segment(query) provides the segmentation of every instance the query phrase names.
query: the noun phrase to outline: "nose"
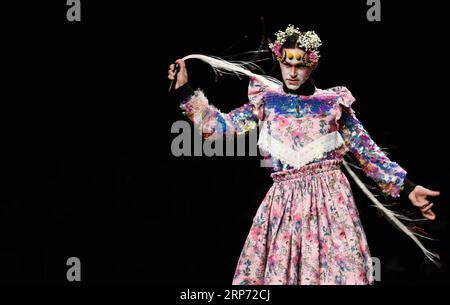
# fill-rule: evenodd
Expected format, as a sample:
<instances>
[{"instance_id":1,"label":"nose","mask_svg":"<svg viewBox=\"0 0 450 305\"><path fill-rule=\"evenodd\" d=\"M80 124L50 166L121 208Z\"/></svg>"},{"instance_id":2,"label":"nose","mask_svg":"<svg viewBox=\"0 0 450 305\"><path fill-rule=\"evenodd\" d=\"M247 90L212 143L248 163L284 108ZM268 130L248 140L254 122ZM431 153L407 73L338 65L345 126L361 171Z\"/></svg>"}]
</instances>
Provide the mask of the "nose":
<instances>
[{"instance_id":1,"label":"nose","mask_svg":"<svg viewBox=\"0 0 450 305\"><path fill-rule=\"evenodd\" d=\"M290 71L289 72L289 76L293 78L296 78L297 76L297 68L295 67L291 67Z\"/></svg>"}]
</instances>

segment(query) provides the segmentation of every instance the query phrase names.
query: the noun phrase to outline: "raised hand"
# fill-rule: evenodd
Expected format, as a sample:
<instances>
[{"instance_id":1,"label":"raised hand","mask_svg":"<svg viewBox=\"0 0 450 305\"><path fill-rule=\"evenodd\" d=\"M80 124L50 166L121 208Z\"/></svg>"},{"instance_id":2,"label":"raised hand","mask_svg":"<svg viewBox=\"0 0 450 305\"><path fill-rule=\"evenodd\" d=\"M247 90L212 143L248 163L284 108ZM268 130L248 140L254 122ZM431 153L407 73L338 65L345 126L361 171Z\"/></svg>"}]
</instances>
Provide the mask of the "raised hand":
<instances>
[{"instance_id":1,"label":"raised hand","mask_svg":"<svg viewBox=\"0 0 450 305\"><path fill-rule=\"evenodd\" d=\"M176 80L177 78L175 85L175 89L177 89L188 82L188 76L186 67L185 62L181 59L179 59L175 61L179 66L179 71L177 76L175 72L175 66L176 65L172 64L169 66L168 77L169 80L174 80L176 75Z\"/></svg>"}]
</instances>

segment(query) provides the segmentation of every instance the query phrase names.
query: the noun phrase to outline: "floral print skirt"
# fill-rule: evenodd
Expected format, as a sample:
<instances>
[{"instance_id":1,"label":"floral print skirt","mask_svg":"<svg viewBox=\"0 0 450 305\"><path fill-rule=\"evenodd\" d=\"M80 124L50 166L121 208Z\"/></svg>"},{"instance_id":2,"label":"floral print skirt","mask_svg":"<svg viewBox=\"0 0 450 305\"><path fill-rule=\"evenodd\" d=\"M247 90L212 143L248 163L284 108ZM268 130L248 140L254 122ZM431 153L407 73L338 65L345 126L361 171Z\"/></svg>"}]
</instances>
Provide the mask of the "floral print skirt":
<instances>
[{"instance_id":1,"label":"floral print skirt","mask_svg":"<svg viewBox=\"0 0 450 305\"><path fill-rule=\"evenodd\" d=\"M233 279L232 285L310 285L373 284L373 268L367 241L360 220L350 185L341 168L342 160L326 160L308 164L298 169L277 172L270 174L274 181L258 209L241 253Z\"/></svg>"}]
</instances>

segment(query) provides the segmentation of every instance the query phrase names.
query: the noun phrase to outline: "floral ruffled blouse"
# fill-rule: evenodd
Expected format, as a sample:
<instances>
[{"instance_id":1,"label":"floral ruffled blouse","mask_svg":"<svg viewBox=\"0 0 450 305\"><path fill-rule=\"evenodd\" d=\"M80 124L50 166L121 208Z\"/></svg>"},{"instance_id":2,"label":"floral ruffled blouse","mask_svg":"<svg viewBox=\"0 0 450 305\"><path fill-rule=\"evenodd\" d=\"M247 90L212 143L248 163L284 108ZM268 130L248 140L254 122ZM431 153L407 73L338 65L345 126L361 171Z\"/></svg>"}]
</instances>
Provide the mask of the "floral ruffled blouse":
<instances>
[{"instance_id":1,"label":"floral ruffled blouse","mask_svg":"<svg viewBox=\"0 0 450 305\"><path fill-rule=\"evenodd\" d=\"M204 138L212 139L229 134L243 134L254 128L260 127L258 145L264 156L271 164L270 170L274 172L298 168L307 164L324 160L341 159L349 150L353 153L364 172L377 183L383 192L393 197L399 197L406 177L406 171L396 163L390 160L370 136L356 116L351 106L355 100L350 91L344 87L334 87L324 90L316 88L314 95L304 96L285 93L281 87L277 88L268 87L255 79L251 79L249 87L249 101L243 106L224 114L209 102L201 90L197 90L187 99L180 104L183 113L193 122L195 117L201 116L202 122L199 126Z\"/></svg>"}]
</instances>

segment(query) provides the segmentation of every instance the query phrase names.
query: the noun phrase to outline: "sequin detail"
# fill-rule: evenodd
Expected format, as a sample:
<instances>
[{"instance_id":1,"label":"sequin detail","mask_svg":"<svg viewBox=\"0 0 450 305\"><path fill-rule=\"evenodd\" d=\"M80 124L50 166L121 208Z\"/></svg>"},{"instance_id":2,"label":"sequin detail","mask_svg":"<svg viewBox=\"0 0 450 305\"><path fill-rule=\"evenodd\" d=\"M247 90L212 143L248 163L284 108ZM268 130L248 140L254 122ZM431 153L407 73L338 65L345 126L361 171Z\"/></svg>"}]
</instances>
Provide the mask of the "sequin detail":
<instances>
[{"instance_id":1,"label":"sequin detail","mask_svg":"<svg viewBox=\"0 0 450 305\"><path fill-rule=\"evenodd\" d=\"M215 139L225 136L223 135L237 134L239 135L244 134L258 126L258 114L257 110L253 104L249 102L238 108L228 113L223 113L213 105L210 105L202 90L197 90L193 96L187 101L181 104L180 107L185 115L194 123L205 139Z\"/></svg>"},{"instance_id":2,"label":"sequin detail","mask_svg":"<svg viewBox=\"0 0 450 305\"><path fill-rule=\"evenodd\" d=\"M321 149L310 161L340 160L349 149L355 156L364 172L378 184L383 192L394 197L398 197L403 187L406 171L396 163L391 161L372 139L356 116L352 106L355 99L347 88L339 86L323 90L318 88L312 96L298 96L284 93L281 88L269 88L252 78L248 90L249 102L225 114L209 103L207 99L201 90L197 90L191 98L180 106L184 114L193 122L195 116L201 118L203 125L202 133L204 138L215 138L228 134L243 134L259 126L259 121L263 120L266 131L272 138L288 150L299 151L321 137L334 132L340 132L345 144L345 149L336 145L331 151ZM274 172L296 168L278 152L276 155L265 154L264 158L270 160L270 170Z\"/></svg>"}]
</instances>

